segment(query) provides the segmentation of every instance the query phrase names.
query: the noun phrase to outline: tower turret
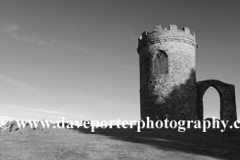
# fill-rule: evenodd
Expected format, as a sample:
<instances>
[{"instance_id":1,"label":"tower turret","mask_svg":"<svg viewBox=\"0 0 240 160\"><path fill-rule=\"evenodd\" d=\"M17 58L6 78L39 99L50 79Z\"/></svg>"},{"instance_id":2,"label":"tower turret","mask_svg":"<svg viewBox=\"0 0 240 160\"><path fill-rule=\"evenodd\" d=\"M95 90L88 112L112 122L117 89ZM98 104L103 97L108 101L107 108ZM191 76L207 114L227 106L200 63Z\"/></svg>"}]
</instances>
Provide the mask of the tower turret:
<instances>
[{"instance_id":1,"label":"tower turret","mask_svg":"<svg viewBox=\"0 0 240 160\"><path fill-rule=\"evenodd\" d=\"M141 116L142 120L149 116L152 119L163 119L167 118L172 119L196 119L196 100L197 94L196 87L195 64L195 50L197 46L195 39L195 34L189 28L185 27L182 29L178 29L176 25L170 25L169 28L162 29L161 25L153 28L153 32L146 31L142 33L138 40L138 46L137 50L139 54L140 64L140 94Z\"/></svg>"}]
</instances>

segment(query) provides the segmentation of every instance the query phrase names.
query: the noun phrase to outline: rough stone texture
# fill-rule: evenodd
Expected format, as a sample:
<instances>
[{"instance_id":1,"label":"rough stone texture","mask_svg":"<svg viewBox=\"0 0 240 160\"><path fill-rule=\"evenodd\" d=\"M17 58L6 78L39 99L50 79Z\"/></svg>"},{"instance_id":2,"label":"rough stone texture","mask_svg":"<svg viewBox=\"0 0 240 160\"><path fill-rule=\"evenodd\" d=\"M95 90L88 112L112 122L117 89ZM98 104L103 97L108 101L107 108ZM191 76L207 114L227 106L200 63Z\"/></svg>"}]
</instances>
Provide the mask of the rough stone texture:
<instances>
[{"instance_id":1,"label":"rough stone texture","mask_svg":"<svg viewBox=\"0 0 240 160\"><path fill-rule=\"evenodd\" d=\"M22 126L19 128L19 132L21 132L21 133L30 132L34 131L36 128L34 127L33 122L31 122L29 123L29 122L23 121L25 123L25 127L24 128ZM30 124L31 123L31 125ZM31 127L32 126L32 127Z\"/></svg>"},{"instance_id":2,"label":"rough stone texture","mask_svg":"<svg viewBox=\"0 0 240 160\"><path fill-rule=\"evenodd\" d=\"M218 80L203 80L205 81L201 81L197 82L197 110L198 118L202 120L203 118L203 98L204 94L208 88L212 86L213 87L216 89L220 96L220 119L223 120L228 120L233 121L237 120L236 110L235 93L235 86L231 84L224 83Z\"/></svg>"},{"instance_id":3,"label":"rough stone texture","mask_svg":"<svg viewBox=\"0 0 240 160\"><path fill-rule=\"evenodd\" d=\"M21 125L19 128L17 122L18 121L12 120L14 121L8 121L4 126L0 127L0 133L7 133L12 132L25 133L41 131L44 131L45 133L49 133L50 129L54 128L54 124L49 124L48 125L50 125L49 128L47 127L47 122L43 120L44 121L41 121L37 122L37 129L35 126L33 122L34 121L29 122L23 121L19 121L19 122ZM23 123L25 123L25 127L22 126L22 124ZM45 127L43 127L42 122L45 124ZM56 126L55 127L56 129Z\"/></svg>"},{"instance_id":4,"label":"rough stone texture","mask_svg":"<svg viewBox=\"0 0 240 160\"><path fill-rule=\"evenodd\" d=\"M19 130L18 126L16 121L8 121L5 125L0 128L0 132L10 132Z\"/></svg>"},{"instance_id":5,"label":"rough stone texture","mask_svg":"<svg viewBox=\"0 0 240 160\"><path fill-rule=\"evenodd\" d=\"M140 37L139 40L138 51L140 59L140 93L141 115L141 119L148 117L153 120L166 118L179 120L180 119L197 119L196 105L197 92L195 70L195 48L196 50L195 34L191 32L188 28L184 27L183 30L178 30L176 25L170 25L169 29L163 29L159 26L155 27L152 32L145 31ZM166 53L168 57L168 73L166 74L155 75L153 71L153 61L156 55L160 50Z\"/></svg>"}]
</instances>

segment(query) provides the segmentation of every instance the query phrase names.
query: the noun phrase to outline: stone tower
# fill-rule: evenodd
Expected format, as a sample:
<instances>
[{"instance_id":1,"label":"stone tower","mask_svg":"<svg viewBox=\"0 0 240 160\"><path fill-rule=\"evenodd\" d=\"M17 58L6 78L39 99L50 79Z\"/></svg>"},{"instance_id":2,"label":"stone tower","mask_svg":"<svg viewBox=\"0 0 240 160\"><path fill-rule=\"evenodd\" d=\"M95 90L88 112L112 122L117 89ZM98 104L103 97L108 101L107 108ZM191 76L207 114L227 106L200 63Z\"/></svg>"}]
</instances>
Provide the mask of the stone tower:
<instances>
[{"instance_id":1,"label":"stone tower","mask_svg":"<svg viewBox=\"0 0 240 160\"><path fill-rule=\"evenodd\" d=\"M162 120L166 118L178 120L183 119L197 119L196 108L197 91L195 71L195 50L197 46L194 32L191 32L189 28L185 27L182 29L178 29L176 25L170 25L169 28L164 29L160 26L156 26L151 32L147 31L143 32L138 41L138 46L137 50L139 55L140 63L140 95L141 115L141 119L145 120L146 116L153 120L161 119Z\"/></svg>"}]
</instances>

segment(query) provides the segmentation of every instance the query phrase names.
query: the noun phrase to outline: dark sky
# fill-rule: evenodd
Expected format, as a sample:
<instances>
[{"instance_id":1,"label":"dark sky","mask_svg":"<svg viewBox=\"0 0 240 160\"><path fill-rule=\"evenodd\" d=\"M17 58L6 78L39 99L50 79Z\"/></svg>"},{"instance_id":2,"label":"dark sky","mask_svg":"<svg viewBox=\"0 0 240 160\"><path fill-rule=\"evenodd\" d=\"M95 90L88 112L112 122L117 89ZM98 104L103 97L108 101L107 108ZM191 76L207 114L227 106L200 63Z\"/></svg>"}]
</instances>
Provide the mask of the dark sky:
<instances>
[{"instance_id":1,"label":"dark sky","mask_svg":"<svg viewBox=\"0 0 240 160\"><path fill-rule=\"evenodd\" d=\"M71 120L94 119L140 119L139 82L139 58L136 50L137 46L137 39L143 31L150 30L157 25L167 27L171 24L175 24L180 28L186 26L196 33L196 39L199 47L196 51L196 68L197 80L216 79L236 85L237 106L240 101L238 94L240 93L239 58L240 32L239 34L240 18L239 2L235 0L201 0L197 1L189 0L103 0L25 0L18 1L14 0L1 0L0 5L0 95L0 116L8 116L21 119L48 119L57 120L63 116ZM215 89L210 88L204 96L205 112L205 117L214 116L219 118L219 96ZM237 116L240 116L239 107Z\"/></svg>"}]
</instances>

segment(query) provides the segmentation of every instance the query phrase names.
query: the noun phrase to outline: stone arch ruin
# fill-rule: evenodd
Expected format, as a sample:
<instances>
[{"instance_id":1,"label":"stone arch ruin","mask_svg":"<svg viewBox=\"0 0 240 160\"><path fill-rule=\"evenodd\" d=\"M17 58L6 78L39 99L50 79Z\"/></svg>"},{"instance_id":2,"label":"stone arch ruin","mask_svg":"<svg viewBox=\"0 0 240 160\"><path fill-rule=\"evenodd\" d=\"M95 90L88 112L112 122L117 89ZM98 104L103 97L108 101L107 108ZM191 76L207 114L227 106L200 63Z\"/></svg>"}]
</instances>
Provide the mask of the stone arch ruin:
<instances>
[{"instance_id":1,"label":"stone arch ruin","mask_svg":"<svg viewBox=\"0 0 240 160\"><path fill-rule=\"evenodd\" d=\"M235 96L235 85L224 83L218 80L208 80L197 82L196 79L196 50L198 46L196 42L196 38L195 33L185 26L181 30L175 25L171 25L167 28L162 28L160 24L159 26L154 27L152 31L145 30L138 39L138 46L137 50L139 55L140 77L140 97L141 119L144 120L148 117L154 120L162 119L162 120L167 118L177 120L186 119L197 120L195 119L203 120L203 98L204 94L209 87L215 88L219 94L220 98L220 116L221 120L228 120L232 121L237 120Z\"/></svg>"},{"instance_id":2,"label":"stone arch ruin","mask_svg":"<svg viewBox=\"0 0 240 160\"><path fill-rule=\"evenodd\" d=\"M234 85L225 83L218 80L203 80L205 81L201 81L197 82L197 111L198 117L201 121L203 118L203 97L208 88L211 87L215 88L219 94L220 98L220 119L223 120L228 120L233 121L237 120L236 110L235 93L235 87Z\"/></svg>"}]
</instances>

